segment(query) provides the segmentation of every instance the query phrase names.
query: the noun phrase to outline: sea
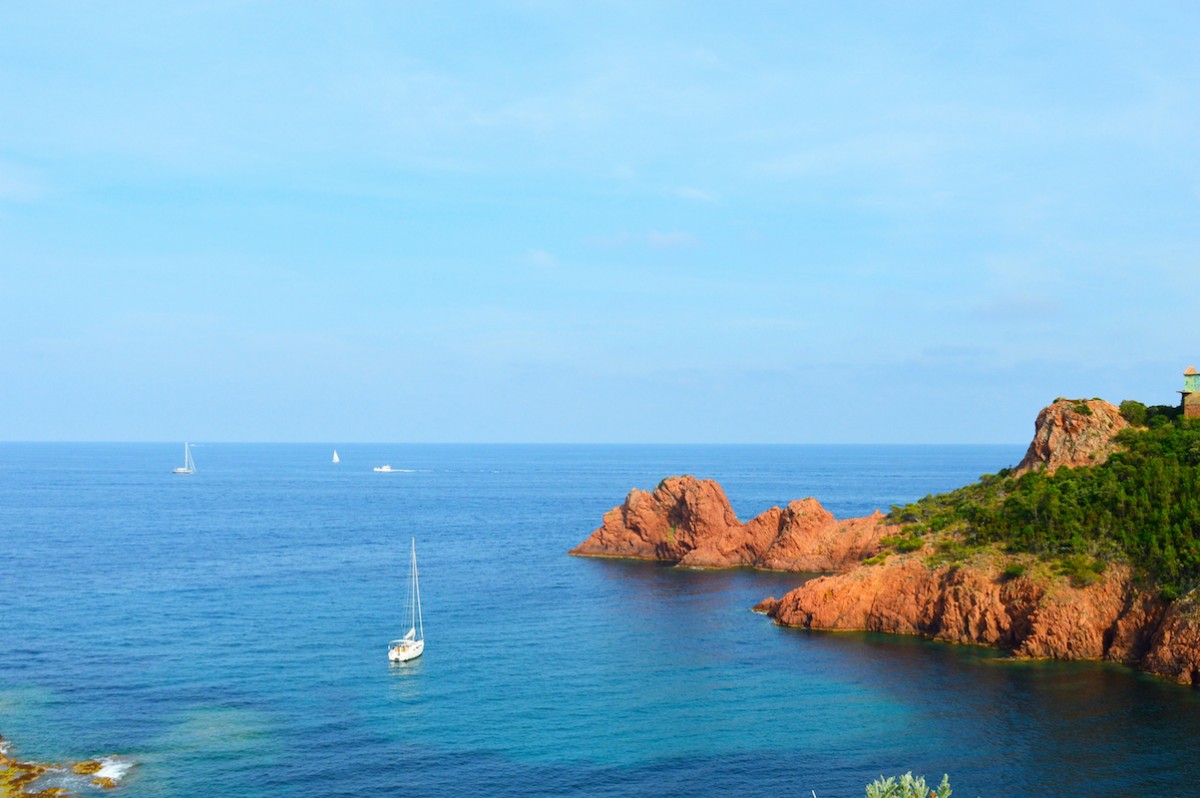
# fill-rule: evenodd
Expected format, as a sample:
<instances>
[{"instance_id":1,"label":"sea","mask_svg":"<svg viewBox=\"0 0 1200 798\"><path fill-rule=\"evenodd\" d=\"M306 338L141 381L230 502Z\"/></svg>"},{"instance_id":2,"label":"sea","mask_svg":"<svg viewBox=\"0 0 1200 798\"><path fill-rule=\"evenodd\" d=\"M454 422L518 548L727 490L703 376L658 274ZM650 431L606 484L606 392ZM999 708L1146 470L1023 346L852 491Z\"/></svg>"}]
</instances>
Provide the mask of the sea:
<instances>
[{"instance_id":1,"label":"sea","mask_svg":"<svg viewBox=\"0 0 1200 798\"><path fill-rule=\"evenodd\" d=\"M1196 691L1113 664L1017 661L994 649L864 633L822 633L780 628L750 607L811 577L749 570L693 571L640 562L575 558L567 555L632 488L652 489L664 476L686 474L719 480L741 520L793 499L815 496L838 517L860 515L956 487L1019 461L1019 446L802 446L195 444L193 476L171 474L182 462L182 444L0 443L0 731L19 758L59 763L115 755L125 771L115 796L300 796L863 796L868 781L911 771L934 782L948 773L955 796L1184 796L1200 794L1200 700ZM419 563L426 653L410 663L389 664L386 643L403 634L412 541ZM79 795L100 794L86 779L58 780Z\"/></svg>"}]
</instances>

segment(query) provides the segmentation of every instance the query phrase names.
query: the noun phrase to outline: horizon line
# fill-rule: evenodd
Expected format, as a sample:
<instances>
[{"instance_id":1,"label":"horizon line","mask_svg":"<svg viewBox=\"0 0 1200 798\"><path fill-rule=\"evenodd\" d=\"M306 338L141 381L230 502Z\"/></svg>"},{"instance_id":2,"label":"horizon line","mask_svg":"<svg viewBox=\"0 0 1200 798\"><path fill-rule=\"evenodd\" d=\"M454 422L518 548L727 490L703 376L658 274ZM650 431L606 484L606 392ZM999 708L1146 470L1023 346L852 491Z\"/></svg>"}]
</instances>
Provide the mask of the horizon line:
<instances>
[{"instance_id":1,"label":"horizon line","mask_svg":"<svg viewBox=\"0 0 1200 798\"><path fill-rule=\"evenodd\" d=\"M756 446L766 447L787 446L1006 446L1029 445L1025 442L790 442L681 442L659 441L646 442L612 441L381 441L245 440L203 440L195 441L169 440L140 440L30 439L0 439L0 444L92 444L105 445L114 444L167 445L176 446L185 443L195 446L222 445L282 445L363 446L660 446Z\"/></svg>"}]
</instances>

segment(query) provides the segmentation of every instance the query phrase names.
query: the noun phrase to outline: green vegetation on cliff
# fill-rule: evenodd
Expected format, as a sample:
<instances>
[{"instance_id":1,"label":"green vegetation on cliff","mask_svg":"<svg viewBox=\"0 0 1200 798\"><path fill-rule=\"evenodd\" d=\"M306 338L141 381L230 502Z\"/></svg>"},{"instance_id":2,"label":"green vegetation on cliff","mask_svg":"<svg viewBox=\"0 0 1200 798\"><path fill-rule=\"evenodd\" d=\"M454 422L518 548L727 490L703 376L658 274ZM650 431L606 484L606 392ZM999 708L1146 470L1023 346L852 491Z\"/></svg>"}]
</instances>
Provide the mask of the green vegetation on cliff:
<instances>
[{"instance_id":1,"label":"green vegetation on cliff","mask_svg":"<svg viewBox=\"0 0 1200 798\"><path fill-rule=\"evenodd\" d=\"M970 547L997 544L1012 552L1027 552L1051 559L1077 583L1087 583L1112 559L1125 559L1158 584L1169 599L1200 583L1200 422L1170 417L1135 403L1123 403L1122 412L1128 408L1139 422L1149 417L1149 428L1128 428L1115 437L1120 448L1102 465L1079 468L1061 468L1051 475L1039 470L1014 477L1004 471L957 490L892 509L892 519L905 525L905 539L946 531L956 533L941 540L936 558L943 562L955 561Z\"/></svg>"}]
</instances>

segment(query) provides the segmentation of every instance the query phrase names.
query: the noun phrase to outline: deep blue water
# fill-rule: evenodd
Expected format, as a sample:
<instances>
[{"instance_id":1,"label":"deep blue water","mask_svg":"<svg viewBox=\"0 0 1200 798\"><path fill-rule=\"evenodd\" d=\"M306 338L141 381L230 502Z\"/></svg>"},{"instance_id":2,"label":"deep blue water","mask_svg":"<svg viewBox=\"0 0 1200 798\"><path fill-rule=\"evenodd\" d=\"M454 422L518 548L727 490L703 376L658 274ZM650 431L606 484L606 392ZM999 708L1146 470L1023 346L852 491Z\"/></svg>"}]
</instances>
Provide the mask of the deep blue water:
<instances>
[{"instance_id":1,"label":"deep blue water","mask_svg":"<svg viewBox=\"0 0 1200 798\"><path fill-rule=\"evenodd\" d=\"M1193 796L1200 779L1200 703L1195 692L1112 665L1013 662L990 650L863 634L818 634L778 628L748 608L801 582L797 575L679 571L650 564L579 559L566 555L632 487L651 488L665 475L688 473L720 480L741 519L791 499L815 495L840 518L946 490L1018 461L1021 447L443 446L338 445L342 464L330 464L331 445L206 444L193 449L199 473L185 478L168 473L183 457L179 444L0 444L0 729L23 757L65 761L118 752L136 761L122 794L132 796L532 795L669 796L862 796L864 783L881 773L950 773L956 796ZM410 537L417 539L427 644L425 656L404 666L388 665L384 644L401 632ZM412 472L376 474L370 468L385 462Z\"/></svg>"}]
</instances>

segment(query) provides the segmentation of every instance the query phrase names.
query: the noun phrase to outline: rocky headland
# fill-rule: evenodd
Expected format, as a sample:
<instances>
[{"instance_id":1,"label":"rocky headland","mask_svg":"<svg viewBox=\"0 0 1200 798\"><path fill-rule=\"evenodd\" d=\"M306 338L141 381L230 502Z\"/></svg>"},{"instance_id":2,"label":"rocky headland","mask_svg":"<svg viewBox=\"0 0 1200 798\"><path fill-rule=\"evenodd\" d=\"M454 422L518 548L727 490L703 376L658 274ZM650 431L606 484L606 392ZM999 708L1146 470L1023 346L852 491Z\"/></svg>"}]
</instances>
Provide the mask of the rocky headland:
<instances>
[{"instance_id":1,"label":"rocky headland","mask_svg":"<svg viewBox=\"0 0 1200 798\"><path fill-rule=\"evenodd\" d=\"M684 476L665 479L652 493L633 489L623 504L605 514L602 525L570 553L581 556L636 558L704 568L746 567L827 574L807 581L780 598L766 599L755 608L782 625L821 630L856 630L919 635L946 642L997 646L1025 658L1098 659L1127 663L1186 684L1200 686L1200 599L1193 591L1171 601L1128 564L1116 562L1089 572L1084 580L1043 557L1010 552L1002 545L978 546L951 558L944 551L956 546L953 531L916 537L902 521L878 512L862 518L837 520L812 497L771 509L745 523L739 523L718 483ZM1115 406L1103 401L1059 399L1038 414L1034 437L1024 458L1011 475L1099 465L1121 448L1115 436L1129 425Z\"/></svg>"}]
</instances>

